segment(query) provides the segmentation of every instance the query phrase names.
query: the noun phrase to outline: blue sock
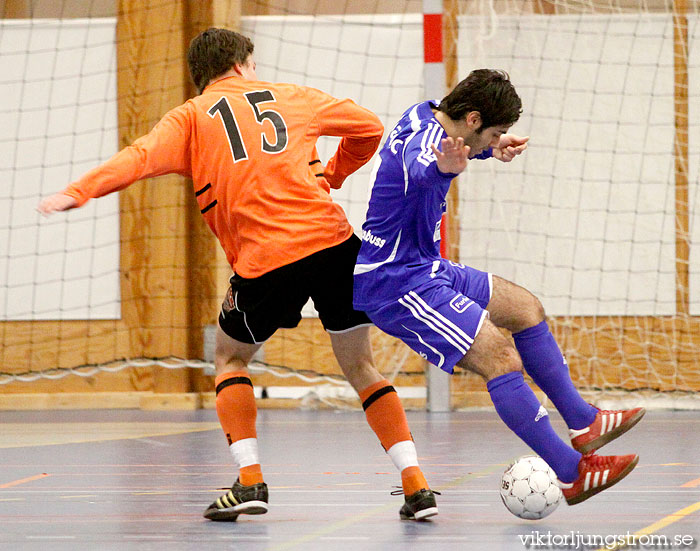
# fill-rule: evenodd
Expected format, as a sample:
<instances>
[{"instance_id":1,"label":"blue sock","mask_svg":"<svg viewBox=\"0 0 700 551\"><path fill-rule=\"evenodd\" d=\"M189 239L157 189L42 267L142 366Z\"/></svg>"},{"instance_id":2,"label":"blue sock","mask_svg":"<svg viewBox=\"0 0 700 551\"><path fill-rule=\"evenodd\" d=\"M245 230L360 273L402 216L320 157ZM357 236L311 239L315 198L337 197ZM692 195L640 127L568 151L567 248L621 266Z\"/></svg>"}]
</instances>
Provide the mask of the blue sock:
<instances>
[{"instance_id":1,"label":"blue sock","mask_svg":"<svg viewBox=\"0 0 700 551\"><path fill-rule=\"evenodd\" d=\"M562 482L573 482L578 476L578 465L582 455L562 441L551 426L547 412L540 404L535 395L525 382L521 372L511 372L495 378L487 383L487 388L498 413L507 426L550 465Z\"/></svg>"},{"instance_id":2,"label":"blue sock","mask_svg":"<svg viewBox=\"0 0 700 551\"><path fill-rule=\"evenodd\" d=\"M580 429L589 426L594 420L598 410L585 401L574 386L570 376L568 366L554 338L549 330L546 320L537 325L518 333L513 334L515 345L522 359L525 370L538 387L542 389L560 413L570 429Z\"/></svg>"}]
</instances>

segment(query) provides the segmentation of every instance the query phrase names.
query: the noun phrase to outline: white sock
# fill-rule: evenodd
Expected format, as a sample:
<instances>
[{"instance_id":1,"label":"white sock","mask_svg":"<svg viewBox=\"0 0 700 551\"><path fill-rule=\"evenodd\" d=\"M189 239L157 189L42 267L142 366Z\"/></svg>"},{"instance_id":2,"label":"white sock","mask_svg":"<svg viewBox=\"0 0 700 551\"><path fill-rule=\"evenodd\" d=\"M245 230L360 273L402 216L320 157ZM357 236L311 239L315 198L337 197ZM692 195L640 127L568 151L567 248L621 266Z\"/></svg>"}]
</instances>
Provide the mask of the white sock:
<instances>
[{"instance_id":1,"label":"white sock","mask_svg":"<svg viewBox=\"0 0 700 551\"><path fill-rule=\"evenodd\" d=\"M414 442L410 440L399 442L393 445L387 452L397 469L401 472L408 467L418 467L419 465L417 457L417 453Z\"/></svg>"},{"instance_id":2,"label":"white sock","mask_svg":"<svg viewBox=\"0 0 700 551\"><path fill-rule=\"evenodd\" d=\"M248 438L233 442L230 446L230 451L238 468L246 467L252 465L258 464L259 462L257 438Z\"/></svg>"}]
</instances>

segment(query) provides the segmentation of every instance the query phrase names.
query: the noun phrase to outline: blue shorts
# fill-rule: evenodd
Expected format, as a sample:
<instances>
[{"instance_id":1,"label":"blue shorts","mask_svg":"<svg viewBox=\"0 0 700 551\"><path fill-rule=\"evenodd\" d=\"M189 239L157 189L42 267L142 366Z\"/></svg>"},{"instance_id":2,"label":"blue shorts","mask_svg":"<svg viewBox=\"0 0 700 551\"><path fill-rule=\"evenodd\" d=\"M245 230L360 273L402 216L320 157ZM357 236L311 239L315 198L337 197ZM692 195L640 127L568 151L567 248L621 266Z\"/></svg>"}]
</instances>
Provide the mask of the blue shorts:
<instances>
[{"instance_id":1,"label":"blue shorts","mask_svg":"<svg viewBox=\"0 0 700 551\"><path fill-rule=\"evenodd\" d=\"M485 309L490 299L492 290L492 274L448 261L442 261L437 277L411 290L396 300L374 310L365 311L373 323L384 332L400 339L420 355L436 366L451 374L456 363L462 359L470 348L488 314Z\"/></svg>"}]
</instances>

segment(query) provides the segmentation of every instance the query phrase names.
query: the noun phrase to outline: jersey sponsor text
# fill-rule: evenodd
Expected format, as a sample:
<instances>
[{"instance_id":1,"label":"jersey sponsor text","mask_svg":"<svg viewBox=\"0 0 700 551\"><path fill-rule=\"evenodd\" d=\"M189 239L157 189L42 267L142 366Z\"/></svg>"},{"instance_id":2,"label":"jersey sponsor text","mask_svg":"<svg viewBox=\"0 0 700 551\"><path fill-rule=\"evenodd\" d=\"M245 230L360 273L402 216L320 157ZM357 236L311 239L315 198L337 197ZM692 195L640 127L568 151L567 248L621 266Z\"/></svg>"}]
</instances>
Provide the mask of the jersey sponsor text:
<instances>
[{"instance_id":1,"label":"jersey sponsor text","mask_svg":"<svg viewBox=\"0 0 700 551\"><path fill-rule=\"evenodd\" d=\"M378 237L372 234L370 230L363 230L362 235L362 239L367 242L381 249L385 244L386 240Z\"/></svg>"}]
</instances>

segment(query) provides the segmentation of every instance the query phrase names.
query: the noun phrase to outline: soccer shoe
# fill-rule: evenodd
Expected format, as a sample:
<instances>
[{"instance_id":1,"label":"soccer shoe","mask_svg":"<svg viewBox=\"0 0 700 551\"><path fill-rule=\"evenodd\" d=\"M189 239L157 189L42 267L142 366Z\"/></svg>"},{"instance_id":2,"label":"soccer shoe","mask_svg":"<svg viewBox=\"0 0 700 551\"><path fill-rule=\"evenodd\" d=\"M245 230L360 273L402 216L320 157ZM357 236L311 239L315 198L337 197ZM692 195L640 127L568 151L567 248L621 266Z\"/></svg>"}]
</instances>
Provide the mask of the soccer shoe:
<instances>
[{"instance_id":1,"label":"soccer shoe","mask_svg":"<svg viewBox=\"0 0 700 551\"><path fill-rule=\"evenodd\" d=\"M581 502L606 489L620 481L632 471L637 464L639 457L635 454L616 456L600 456L593 454L588 454L583 456L578 466L579 477L573 483L565 483L557 481L568 504L573 505Z\"/></svg>"},{"instance_id":2,"label":"soccer shoe","mask_svg":"<svg viewBox=\"0 0 700 551\"><path fill-rule=\"evenodd\" d=\"M215 521L235 521L240 514L263 514L267 512L268 508L268 486L264 483L259 483L248 486L241 485L238 478L231 489L225 494L220 497L206 509L203 515L206 518Z\"/></svg>"},{"instance_id":3,"label":"soccer shoe","mask_svg":"<svg viewBox=\"0 0 700 551\"><path fill-rule=\"evenodd\" d=\"M584 454L594 451L625 433L640 421L645 413L645 408L635 408L628 410L599 410L592 424L580 430L569 430L572 446L578 451Z\"/></svg>"},{"instance_id":4,"label":"soccer shoe","mask_svg":"<svg viewBox=\"0 0 700 551\"><path fill-rule=\"evenodd\" d=\"M435 499L435 495L440 493L429 489L422 489L405 498L405 502L401 508L399 513L402 520L423 520L438 514L438 510Z\"/></svg>"}]
</instances>

